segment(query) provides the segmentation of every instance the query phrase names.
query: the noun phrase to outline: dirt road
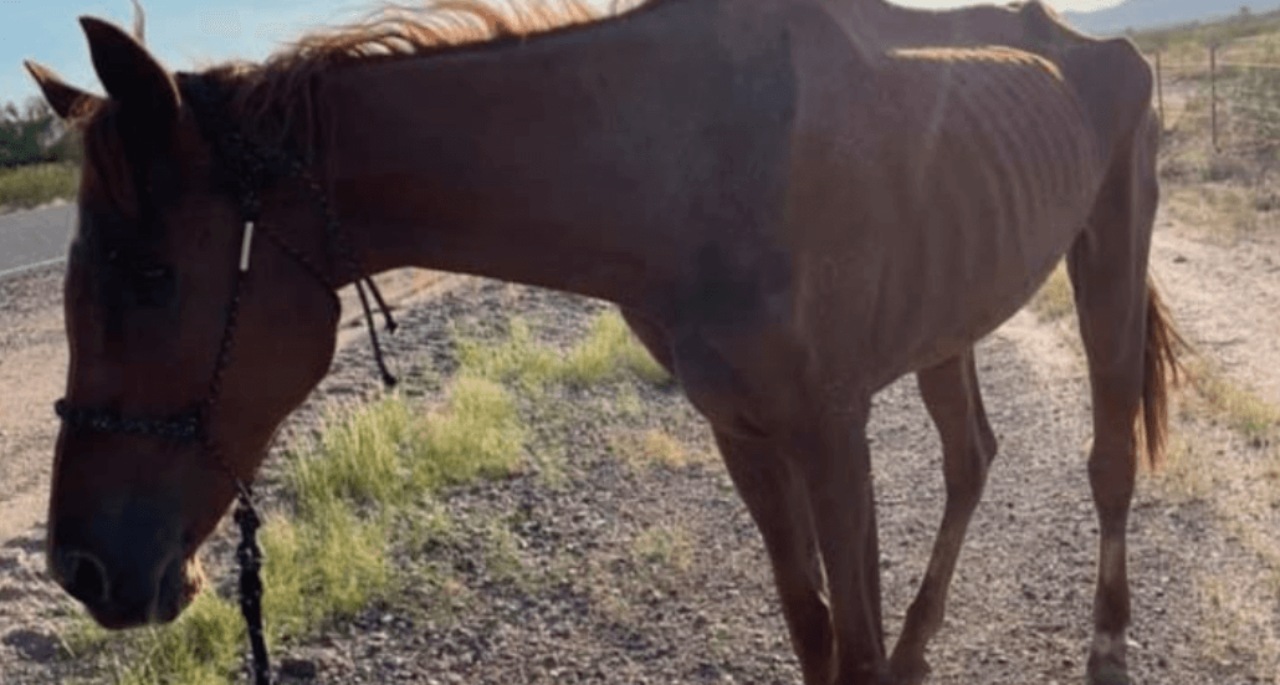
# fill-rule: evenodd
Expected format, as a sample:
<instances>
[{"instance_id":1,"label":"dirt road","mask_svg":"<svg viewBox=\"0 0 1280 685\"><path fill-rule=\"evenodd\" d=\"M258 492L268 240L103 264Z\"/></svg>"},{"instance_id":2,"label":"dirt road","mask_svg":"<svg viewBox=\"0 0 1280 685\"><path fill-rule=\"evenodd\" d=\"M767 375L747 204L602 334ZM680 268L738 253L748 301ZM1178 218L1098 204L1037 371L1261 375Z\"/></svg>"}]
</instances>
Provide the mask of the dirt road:
<instances>
[{"instance_id":1,"label":"dirt road","mask_svg":"<svg viewBox=\"0 0 1280 685\"><path fill-rule=\"evenodd\" d=\"M66 250L74 220L74 206L64 203L33 210L0 214L0 275L35 264L52 261L62 257Z\"/></svg>"},{"instance_id":2,"label":"dirt road","mask_svg":"<svg viewBox=\"0 0 1280 685\"><path fill-rule=\"evenodd\" d=\"M61 312L61 271L59 267L47 267L18 277L0 280L0 302L5 303L0 316L0 417L0 545L27 531L43 518L44 491L47 487L50 449L57 425L50 404L58 395L66 373L66 355Z\"/></svg>"}]
</instances>

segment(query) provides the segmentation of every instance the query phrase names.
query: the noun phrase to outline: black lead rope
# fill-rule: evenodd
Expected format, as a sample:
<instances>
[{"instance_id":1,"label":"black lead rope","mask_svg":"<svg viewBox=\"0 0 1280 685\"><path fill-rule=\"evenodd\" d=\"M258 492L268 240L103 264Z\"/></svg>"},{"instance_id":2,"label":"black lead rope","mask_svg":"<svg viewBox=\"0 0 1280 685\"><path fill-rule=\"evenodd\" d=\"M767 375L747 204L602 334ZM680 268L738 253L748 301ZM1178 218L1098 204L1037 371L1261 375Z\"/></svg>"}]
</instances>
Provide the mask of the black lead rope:
<instances>
[{"instance_id":1,"label":"black lead rope","mask_svg":"<svg viewBox=\"0 0 1280 685\"><path fill-rule=\"evenodd\" d=\"M370 335L374 358L384 384L387 388L392 388L398 383L397 378L391 374L385 362L375 325L373 316L364 287L365 282L373 294L385 319L387 331L392 332L396 331L397 325L391 315L390 311L372 278L367 277L362 280L356 280L355 285L358 296L362 306L367 327Z\"/></svg>"},{"instance_id":2,"label":"black lead rope","mask_svg":"<svg viewBox=\"0 0 1280 685\"><path fill-rule=\"evenodd\" d=\"M240 611L246 624L252 655L252 677L255 685L270 685L270 661L265 638L262 611L262 600L264 589L261 574L263 555L257 541L257 534L261 521L252 501L249 489L241 484L237 497L237 505L234 516L240 535L236 556L239 572L238 592Z\"/></svg>"},{"instance_id":3,"label":"black lead rope","mask_svg":"<svg viewBox=\"0 0 1280 685\"><path fill-rule=\"evenodd\" d=\"M261 525L261 519L254 505L250 488L231 472L237 491L237 503L234 515L240 538L236 551L238 571L238 598L240 611L246 626L252 655L252 677L254 685L271 685L271 669L268 649L266 644L262 606L264 587L261 577L263 554L257 540L257 533ZM374 355L384 383L388 387L393 387L397 381L387 368L380 346L372 312L360 280L356 280L356 285L370 333ZM386 321L388 332L394 332L397 326L386 304L372 279L365 278Z\"/></svg>"},{"instance_id":4,"label":"black lead rope","mask_svg":"<svg viewBox=\"0 0 1280 685\"><path fill-rule=\"evenodd\" d=\"M271 685L271 668L265 637L262 604L264 585L261 578L263 554L257 540L257 534L262 522L254 505L250 488L233 475L237 489L237 505L233 516L241 537L236 550L238 570L238 592L239 608L246 625L252 655L252 676L254 685ZM374 356L386 387L393 387L397 381L387 368L380 346L372 312L360 280L356 280L356 286L370 333ZM386 321L388 332L394 332L397 326L373 279L365 278Z\"/></svg>"},{"instance_id":5,"label":"black lead rope","mask_svg":"<svg viewBox=\"0 0 1280 685\"><path fill-rule=\"evenodd\" d=\"M263 555L257 539L261 519L253 503L251 487L232 470L208 430L222 394L224 375L231 362L248 268L247 261L258 211L255 194L247 198L242 197L242 207L245 223L244 233L241 237L240 261L235 272L231 299L228 305L226 320L207 397L200 411L204 451L228 475L236 489L237 504L233 517L241 535L236 551L238 571L238 598L241 615L245 622L252 654L253 685L271 685L269 652L266 645L262 606L264 587L261 577Z\"/></svg>"}]
</instances>

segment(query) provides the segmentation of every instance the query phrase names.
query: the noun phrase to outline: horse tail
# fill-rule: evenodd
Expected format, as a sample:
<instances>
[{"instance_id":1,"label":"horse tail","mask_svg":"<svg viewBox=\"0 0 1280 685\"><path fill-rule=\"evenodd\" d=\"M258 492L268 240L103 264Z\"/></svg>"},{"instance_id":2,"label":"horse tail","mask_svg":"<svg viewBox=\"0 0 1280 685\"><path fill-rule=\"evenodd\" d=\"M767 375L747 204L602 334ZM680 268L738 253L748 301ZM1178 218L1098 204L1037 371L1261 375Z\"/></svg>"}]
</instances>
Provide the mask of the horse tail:
<instances>
[{"instance_id":1,"label":"horse tail","mask_svg":"<svg viewBox=\"0 0 1280 685\"><path fill-rule=\"evenodd\" d=\"M1141 418L1134 423L1141 450L1145 452L1149 466L1156 471L1165 460L1168 416L1168 400L1171 386L1177 386L1187 373L1178 356L1189 347L1175 327L1165 303L1149 277L1147 283L1147 315Z\"/></svg>"}]
</instances>

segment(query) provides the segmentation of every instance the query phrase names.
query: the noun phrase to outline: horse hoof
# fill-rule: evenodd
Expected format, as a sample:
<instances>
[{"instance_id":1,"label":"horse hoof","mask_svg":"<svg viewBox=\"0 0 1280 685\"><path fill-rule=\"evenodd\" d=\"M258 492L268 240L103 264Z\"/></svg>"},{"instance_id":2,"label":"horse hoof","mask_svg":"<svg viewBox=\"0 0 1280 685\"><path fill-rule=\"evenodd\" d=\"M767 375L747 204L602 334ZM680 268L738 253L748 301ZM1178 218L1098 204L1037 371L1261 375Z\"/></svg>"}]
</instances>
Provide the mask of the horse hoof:
<instances>
[{"instance_id":1,"label":"horse hoof","mask_svg":"<svg viewBox=\"0 0 1280 685\"><path fill-rule=\"evenodd\" d=\"M882 679L882 685L922 685L931 669L923 658L910 663L896 663L891 666L889 674Z\"/></svg>"},{"instance_id":2,"label":"horse hoof","mask_svg":"<svg viewBox=\"0 0 1280 685\"><path fill-rule=\"evenodd\" d=\"M1124 666L1115 664L1107 664L1089 669L1089 674L1088 685L1132 685L1132 682L1127 673L1127 670Z\"/></svg>"}]
</instances>

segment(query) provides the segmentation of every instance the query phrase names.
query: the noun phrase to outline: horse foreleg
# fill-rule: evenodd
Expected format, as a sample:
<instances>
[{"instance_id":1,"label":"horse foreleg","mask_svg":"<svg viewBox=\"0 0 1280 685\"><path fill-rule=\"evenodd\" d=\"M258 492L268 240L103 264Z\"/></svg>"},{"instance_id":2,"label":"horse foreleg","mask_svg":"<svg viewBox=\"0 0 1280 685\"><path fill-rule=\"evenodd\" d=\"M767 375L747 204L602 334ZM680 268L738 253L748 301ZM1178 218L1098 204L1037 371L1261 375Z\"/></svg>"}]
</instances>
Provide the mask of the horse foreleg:
<instances>
[{"instance_id":1,"label":"horse foreleg","mask_svg":"<svg viewBox=\"0 0 1280 685\"><path fill-rule=\"evenodd\" d=\"M827 577L836 647L835 685L869 685L880 682L886 671L882 625L878 543L869 451L865 435L868 402L861 404L855 415L822 418L794 457L804 472L814 524Z\"/></svg>"},{"instance_id":2,"label":"horse foreleg","mask_svg":"<svg viewBox=\"0 0 1280 685\"><path fill-rule=\"evenodd\" d=\"M949 587L970 520L981 498L990 464L996 453L996 442L985 413L978 384L972 349L963 354L917 374L921 394L940 435L944 458L944 469L947 497L943 517L920 589L907 614L903 630L895 646L890 662L894 685L915 685L923 681L928 669L924 655L927 645L942 626Z\"/></svg>"},{"instance_id":3,"label":"horse foreleg","mask_svg":"<svg viewBox=\"0 0 1280 685\"><path fill-rule=\"evenodd\" d=\"M806 685L830 685L833 675L833 655L834 641L829 610L823 594L824 579L805 490L791 466L766 438L747 438L716 431L715 437L731 477L762 535L772 563L775 582L795 653L799 660Z\"/></svg>"}]
</instances>

